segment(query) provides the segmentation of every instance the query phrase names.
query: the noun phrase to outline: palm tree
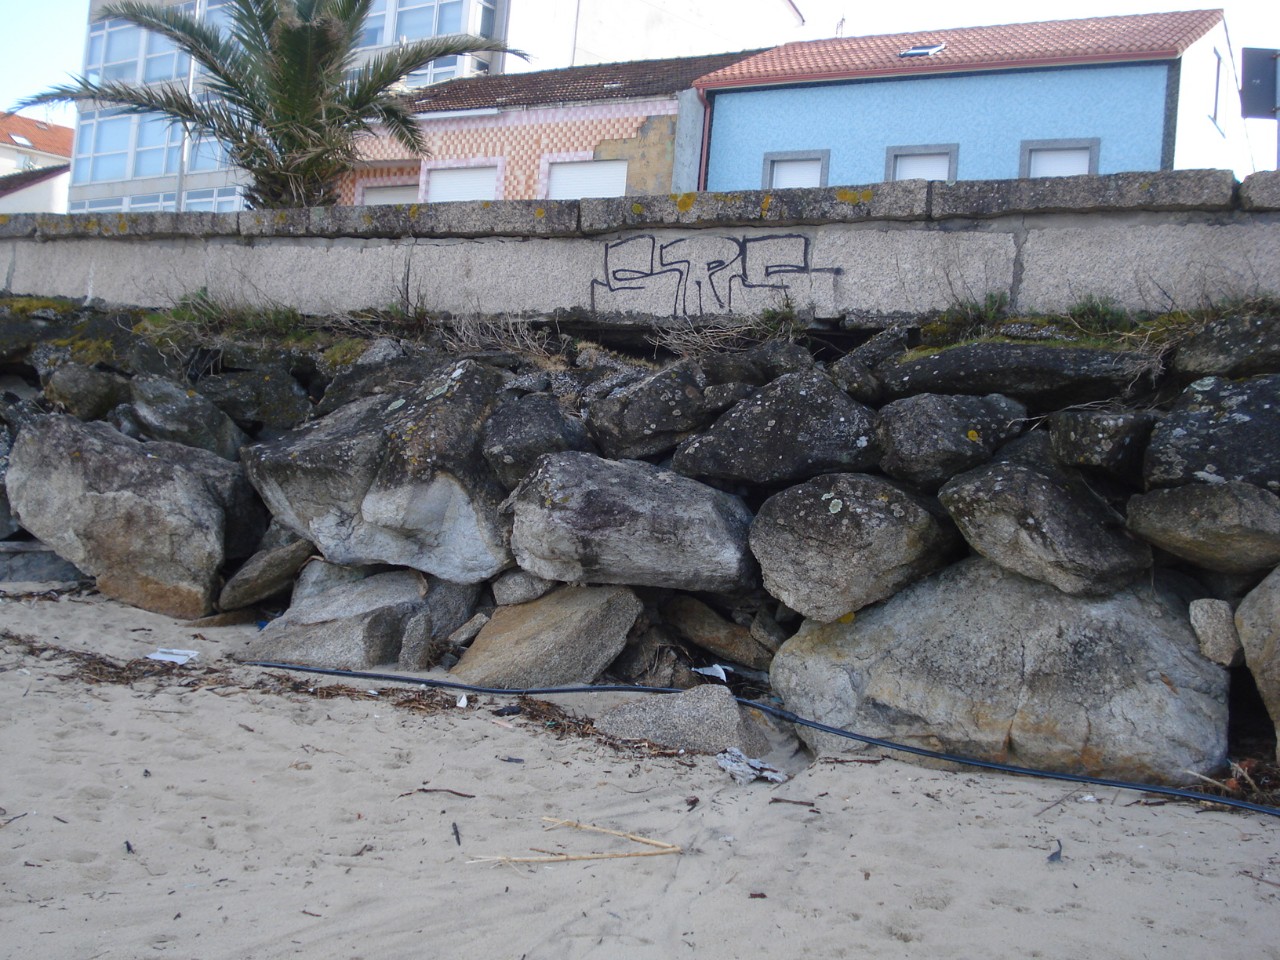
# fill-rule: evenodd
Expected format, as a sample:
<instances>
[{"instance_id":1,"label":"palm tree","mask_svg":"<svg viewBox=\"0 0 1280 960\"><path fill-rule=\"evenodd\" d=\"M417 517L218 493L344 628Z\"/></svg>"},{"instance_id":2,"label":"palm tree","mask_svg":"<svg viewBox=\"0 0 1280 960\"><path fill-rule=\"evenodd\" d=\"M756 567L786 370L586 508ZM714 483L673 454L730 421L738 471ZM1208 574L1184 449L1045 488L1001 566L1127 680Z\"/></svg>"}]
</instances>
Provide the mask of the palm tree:
<instances>
[{"instance_id":1,"label":"palm tree","mask_svg":"<svg viewBox=\"0 0 1280 960\"><path fill-rule=\"evenodd\" d=\"M249 176L244 198L252 208L271 208L330 205L337 202L337 181L356 166L358 139L373 133L375 124L415 155L426 155L426 145L403 96L402 78L441 57L508 49L498 41L463 34L404 43L357 68L357 50L373 0L230 0L227 32L174 7L124 0L102 9L100 19L120 19L166 37L206 72L196 92L177 82L145 85L80 77L23 101L21 106L67 101L124 107L128 112L159 114L183 126L188 136L221 142L231 162Z\"/></svg>"}]
</instances>

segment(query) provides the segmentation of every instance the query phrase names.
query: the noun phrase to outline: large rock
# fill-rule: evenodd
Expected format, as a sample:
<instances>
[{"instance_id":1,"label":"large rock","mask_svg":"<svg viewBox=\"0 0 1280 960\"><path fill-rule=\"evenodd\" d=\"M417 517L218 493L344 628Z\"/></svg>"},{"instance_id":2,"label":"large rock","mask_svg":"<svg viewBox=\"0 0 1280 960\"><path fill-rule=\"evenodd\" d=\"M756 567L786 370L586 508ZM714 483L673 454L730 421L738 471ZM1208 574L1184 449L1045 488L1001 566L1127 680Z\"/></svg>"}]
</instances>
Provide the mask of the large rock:
<instances>
[{"instance_id":1,"label":"large rock","mask_svg":"<svg viewBox=\"0 0 1280 960\"><path fill-rule=\"evenodd\" d=\"M1235 381L1210 376L1190 383L1169 414L1155 427L1146 453L1143 473L1148 487L1174 486L1192 482L1217 483L1242 480L1280 494L1280 374Z\"/></svg>"},{"instance_id":2,"label":"large rock","mask_svg":"<svg viewBox=\"0 0 1280 960\"><path fill-rule=\"evenodd\" d=\"M51 372L44 386L45 398L63 411L83 421L104 419L112 409L129 401L131 393L129 381L121 375L73 362L68 362L60 365Z\"/></svg>"},{"instance_id":3,"label":"large rock","mask_svg":"<svg viewBox=\"0 0 1280 960\"><path fill-rule=\"evenodd\" d=\"M452 634L469 621L474 613L480 590L480 584L458 584L436 578L428 578L424 607L416 613L406 627L398 659L400 668L410 670L423 670L436 666L448 649L448 641Z\"/></svg>"},{"instance_id":4,"label":"large rock","mask_svg":"<svg viewBox=\"0 0 1280 960\"><path fill-rule=\"evenodd\" d=\"M427 590L427 579L415 571L395 571L336 586L328 591L296 600L282 616L270 622L240 655L243 659L277 661L334 669L364 669L398 660L407 623L424 607Z\"/></svg>"},{"instance_id":5,"label":"large rock","mask_svg":"<svg viewBox=\"0 0 1280 960\"><path fill-rule=\"evenodd\" d=\"M248 559L225 584L218 597L218 607L224 611L245 608L291 589L297 573L316 550L309 541L295 540L289 544L261 551Z\"/></svg>"},{"instance_id":6,"label":"large rock","mask_svg":"<svg viewBox=\"0 0 1280 960\"><path fill-rule=\"evenodd\" d=\"M662 453L672 448L709 420L711 412L703 394L708 381L697 363L685 359L587 404L587 422L593 436L606 456L615 459L640 459Z\"/></svg>"},{"instance_id":7,"label":"large rock","mask_svg":"<svg viewBox=\"0 0 1280 960\"><path fill-rule=\"evenodd\" d=\"M1151 412L1072 410L1057 412L1050 417L1050 433L1053 453L1058 462L1066 466L1095 470L1119 480L1133 483L1141 479L1143 453L1157 418Z\"/></svg>"},{"instance_id":8,"label":"large rock","mask_svg":"<svg viewBox=\"0 0 1280 960\"><path fill-rule=\"evenodd\" d=\"M227 559L243 559L255 553L269 525L270 516L247 477L243 466L204 449L165 441L154 441L145 444L143 451L148 457L161 458L200 477L211 494L222 507L225 516L224 535L224 552Z\"/></svg>"},{"instance_id":9,"label":"large rock","mask_svg":"<svg viewBox=\"0 0 1280 960\"><path fill-rule=\"evenodd\" d=\"M11 510L5 485L5 478L8 470L9 456L13 443L13 433L7 424L0 422L0 540L10 537L21 529Z\"/></svg>"},{"instance_id":10,"label":"large rock","mask_svg":"<svg viewBox=\"0 0 1280 960\"><path fill-rule=\"evenodd\" d=\"M1260 695L1276 729L1280 744L1280 568L1276 568L1236 608L1235 623L1244 654L1245 661L1254 679ZM1277 761L1280 762L1280 746L1277 747Z\"/></svg>"},{"instance_id":11,"label":"large rock","mask_svg":"<svg viewBox=\"0 0 1280 960\"><path fill-rule=\"evenodd\" d=\"M1154 367L1150 358L1140 353L1069 346L997 342L980 342L954 346L921 355L907 354L885 360L873 370L891 397L902 397L924 392L948 394L1003 394L1015 398L1038 410L1128 396Z\"/></svg>"},{"instance_id":12,"label":"large rock","mask_svg":"<svg viewBox=\"0 0 1280 960\"><path fill-rule=\"evenodd\" d=\"M727 687L716 684L704 684L678 694L650 695L618 706L597 717L594 726L602 733L622 740L646 740L661 746L682 751L713 754L734 746L750 757L759 757L768 750L767 741L759 730L751 725Z\"/></svg>"},{"instance_id":13,"label":"large rock","mask_svg":"<svg viewBox=\"0 0 1280 960\"><path fill-rule=\"evenodd\" d=\"M386 563L418 569L458 583L474 583L490 578L510 563L505 524L497 511L505 492L485 462L480 449L481 426L496 405L502 374L472 361L462 361L445 374L399 396L376 396L359 400L276 441L245 449L246 471L276 518L302 537L315 543L329 560L343 564Z\"/></svg>"},{"instance_id":14,"label":"large rock","mask_svg":"<svg viewBox=\"0 0 1280 960\"><path fill-rule=\"evenodd\" d=\"M940 488L939 498L972 548L1004 568L1050 584L1069 594L1102 594L1112 592L1152 566L1151 548L1126 534L1122 519L1082 484L1065 473L1053 475L1019 463L991 463L958 476Z\"/></svg>"},{"instance_id":15,"label":"large rock","mask_svg":"<svg viewBox=\"0 0 1280 960\"><path fill-rule=\"evenodd\" d=\"M509 490L517 486L533 468L540 455L570 450L594 452L594 447L581 420L566 413L555 397L544 394L530 394L502 404L484 424L482 443L484 457L502 484Z\"/></svg>"},{"instance_id":16,"label":"large rock","mask_svg":"<svg viewBox=\"0 0 1280 960\"><path fill-rule=\"evenodd\" d=\"M620 587L565 587L528 604L498 608L452 671L453 678L474 685L514 689L589 683L623 650L628 632L643 608L641 602L630 590Z\"/></svg>"},{"instance_id":17,"label":"large rock","mask_svg":"<svg viewBox=\"0 0 1280 960\"><path fill-rule=\"evenodd\" d=\"M144 439L175 442L209 451L228 460L236 460L243 445L249 442L248 436L225 414L208 399L173 381L157 377L138 377L130 382L131 402L112 411L111 420L125 434Z\"/></svg>"},{"instance_id":18,"label":"large rock","mask_svg":"<svg viewBox=\"0 0 1280 960\"><path fill-rule=\"evenodd\" d=\"M273 431L293 430L309 416L313 407L308 393L282 362L241 370L228 370L199 378L194 388L236 422L255 432L264 428Z\"/></svg>"},{"instance_id":19,"label":"large rock","mask_svg":"<svg viewBox=\"0 0 1280 960\"><path fill-rule=\"evenodd\" d=\"M882 449L881 469L892 477L929 489L934 489L954 475L984 462L1004 443L1021 433L1027 409L1021 404L998 394L985 397L921 394L892 402L881 408L878 433Z\"/></svg>"},{"instance_id":20,"label":"large rock","mask_svg":"<svg viewBox=\"0 0 1280 960\"><path fill-rule=\"evenodd\" d=\"M510 542L520 567L546 579L574 582L615 583L723 592L749 588L756 582L755 567L746 543L752 515L740 499L674 473L637 461L607 461L586 453L569 452L543 456L536 471L513 493L514 521Z\"/></svg>"},{"instance_id":21,"label":"large rock","mask_svg":"<svg viewBox=\"0 0 1280 960\"><path fill-rule=\"evenodd\" d=\"M1139 537L1200 567L1226 573L1248 573L1270 569L1280 562L1280 497L1259 487L1238 481L1221 484L1190 484L1134 496L1130 499L1127 511L1127 527Z\"/></svg>"},{"instance_id":22,"label":"large rock","mask_svg":"<svg viewBox=\"0 0 1280 960\"><path fill-rule=\"evenodd\" d=\"M1271 310L1252 312L1246 308L1213 320L1194 336L1178 346L1171 367L1174 374L1194 378L1209 376L1235 378L1280 372L1280 324Z\"/></svg>"},{"instance_id":23,"label":"large rock","mask_svg":"<svg viewBox=\"0 0 1280 960\"><path fill-rule=\"evenodd\" d=\"M718 657L758 670L766 670L776 649L762 644L753 637L750 629L725 619L699 600L686 594L677 594L661 605L661 613L664 621L684 638Z\"/></svg>"},{"instance_id":24,"label":"large rock","mask_svg":"<svg viewBox=\"0 0 1280 960\"><path fill-rule=\"evenodd\" d=\"M792 609L814 620L830 621L892 595L902 587L944 565L958 541L951 526L932 514L920 499L879 478L854 474L825 475L777 494L764 503L750 530L750 546L761 566L765 588Z\"/></svg>"},{"instance_id":25,"label":"large rock","mask_svg":"<svg viewBox=\"0 0 1280 960\"><path fill-rule=\"evenodd\" d=\"M969 757L1066 772L1144 781L1186 781L1189 771L1210 773L1225 760L1228 681L1226 671L1202 658L1180 601L1143 584L1100 599L1073 597L974 557L911 587L849 623L807 623L774 657L772 683L790 711L823 723L898 742ZM800 734L821 752L865 750L853 741L801 729Z\"/></svg>"},{"instance_id":26,"label":"large rock","mask_svg":"<svg viewBox=\"0 0 1280 960\"><path fill-rule=\"evenodd\" d=\"M1199 642L1202 655L1211 661L1226 667L1238 666L1244 662L1244 656L1231 605L1225 601L1212 598L1201 598L1190 601L1189 610L1190 622Z\"/></svg>"},{"instance_id":27,"label":"large rock","mask_svg":"<svg viewBox=\"0 0 1280 960\"><path fill-rule=\"evenodd\" d=\"M786 374L729 410L704 434L682 443L675 455L672 468L687 476L764 484L803 479L825 472L867 470L878 461L874 412L851 399L822 372L812 371Z\"/></svg>"},{"instance_id":28,"label":"large rock","mask_svg":"<svg viewBox=\"0 0 1280 960\"><path fill-rule=\"evenodd\" d=\"M101 593L141 608L190 620L210 612L224 553L225 511L204 477L172 461L149 453L151 447L125 437L103 423L85 424L68 416L54 415L34 420L20 431L11 454L5 485L13 509L24 527L86 573L96 577Z\"/></svg>"}]
</instances>

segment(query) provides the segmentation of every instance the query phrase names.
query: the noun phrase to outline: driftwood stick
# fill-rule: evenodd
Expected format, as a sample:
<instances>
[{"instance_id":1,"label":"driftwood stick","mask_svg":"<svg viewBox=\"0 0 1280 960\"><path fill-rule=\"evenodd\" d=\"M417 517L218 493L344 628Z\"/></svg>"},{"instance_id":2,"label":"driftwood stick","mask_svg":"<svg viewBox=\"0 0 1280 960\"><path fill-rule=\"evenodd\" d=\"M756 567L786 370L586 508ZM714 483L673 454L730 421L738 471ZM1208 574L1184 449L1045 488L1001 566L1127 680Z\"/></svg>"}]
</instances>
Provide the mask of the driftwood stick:
<instances>
[{"instance_id":1,"label":"driftwood stick","mask_svg":"<svg viewBox=\"0 0 1280 960\"><path fill-rule=\"evenodd\" d=\"M537 857L486 857L468 861L468 863L544 863L595 860L649 857L683 853L680 847L669 847L657 850L611 853L569 854L555 854Z\"/></svg>"},{"instance_id":2,"label":"driftwood stick","mask_svg":"<svg viewBox=\"0 0 1280 960\"><path fill-rule=\"evenodd\" d=\"M636 842L653 846L670 851L677 851L681 849L676 845L644 837L636 834L621 832L585 824L579 822L549 817L542 817L543 821L559 826L569 826L580 830L596 832L626 839Z\"/></svg>"}]
</instances>

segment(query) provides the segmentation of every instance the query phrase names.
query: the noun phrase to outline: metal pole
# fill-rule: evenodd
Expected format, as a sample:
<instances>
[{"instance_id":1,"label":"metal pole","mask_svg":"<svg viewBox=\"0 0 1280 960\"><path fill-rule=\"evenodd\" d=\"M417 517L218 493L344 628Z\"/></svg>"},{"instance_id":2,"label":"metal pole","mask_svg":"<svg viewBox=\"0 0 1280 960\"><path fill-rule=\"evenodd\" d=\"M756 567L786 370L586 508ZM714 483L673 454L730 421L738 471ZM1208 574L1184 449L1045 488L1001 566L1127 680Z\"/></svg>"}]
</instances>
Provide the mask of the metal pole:
<instances>
[{"instance_id":1,"label":"metal pole","mask_svg":"<svg viewBox=\"0 0 1280 960\"><path fill-rule=\"evenodd\" d=\"M187 127L183 124L182 133L182 143L179 155L176 181L175 212L182 212L186 206L184 196L186 175L191 144L191 140ZM187 94L193 96L195 76L195 61L188 56L188 65L186 83ZM206 8L207 0L196 0L195 16L198 20L203 18Z\"/></svg>"}]
</instances>

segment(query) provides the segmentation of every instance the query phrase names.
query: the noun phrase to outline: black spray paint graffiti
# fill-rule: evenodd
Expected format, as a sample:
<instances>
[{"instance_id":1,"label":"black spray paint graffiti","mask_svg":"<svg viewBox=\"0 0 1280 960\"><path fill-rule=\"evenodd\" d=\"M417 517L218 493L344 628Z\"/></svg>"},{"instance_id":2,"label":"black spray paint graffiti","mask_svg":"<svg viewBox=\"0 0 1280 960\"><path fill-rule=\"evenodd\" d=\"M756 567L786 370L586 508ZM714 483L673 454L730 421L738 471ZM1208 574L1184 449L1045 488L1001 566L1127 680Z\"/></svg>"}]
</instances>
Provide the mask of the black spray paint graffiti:
<instances>
[{"instance_id":1,"label":"black spray paint graffiti","mask_svg":"<svg viewBox=\"0 0 1280 960\"><path fill-rule=\"evenodd\" d=\"M718 236L688 237L661 244L654 235L639 235L604 245L604 280L593 280L591 292L593 310L604 313L631 312L690 317L748 313L779 305L793 294L792 283L817 273L838 274L840 268L818 268L810 264L810 238L803 235L775 235L745 238Z\"/></svg>"}]
</instances>

